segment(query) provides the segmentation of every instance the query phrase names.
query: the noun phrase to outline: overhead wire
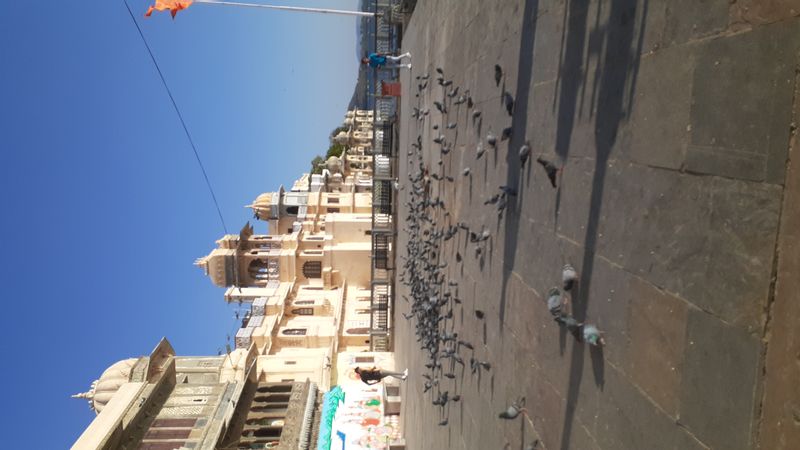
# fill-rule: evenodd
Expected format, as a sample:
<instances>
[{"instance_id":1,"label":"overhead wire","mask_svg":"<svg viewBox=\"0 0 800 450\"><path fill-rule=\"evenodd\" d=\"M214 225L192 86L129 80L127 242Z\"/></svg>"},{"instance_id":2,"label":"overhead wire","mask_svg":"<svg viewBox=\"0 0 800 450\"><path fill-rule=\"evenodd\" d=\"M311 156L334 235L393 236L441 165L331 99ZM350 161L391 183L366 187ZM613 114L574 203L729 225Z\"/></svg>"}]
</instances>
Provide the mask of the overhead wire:
<instances>
[{"instance_id":1,"label":"overhead wire","mask_svg":"<svg viewBox=\"0 0 800 450\"><path fill-rule=\"evenodd\" d=\"M127 0L122 0L125 5L128 12L155 67L172 104L184 131L199 166L208 189L216 209L225 234L229 233L213 188L203 163L200 157L196 146L169 86L163 73L148 43L146 38L133 13Z\"/></svg>"}]
</instances>

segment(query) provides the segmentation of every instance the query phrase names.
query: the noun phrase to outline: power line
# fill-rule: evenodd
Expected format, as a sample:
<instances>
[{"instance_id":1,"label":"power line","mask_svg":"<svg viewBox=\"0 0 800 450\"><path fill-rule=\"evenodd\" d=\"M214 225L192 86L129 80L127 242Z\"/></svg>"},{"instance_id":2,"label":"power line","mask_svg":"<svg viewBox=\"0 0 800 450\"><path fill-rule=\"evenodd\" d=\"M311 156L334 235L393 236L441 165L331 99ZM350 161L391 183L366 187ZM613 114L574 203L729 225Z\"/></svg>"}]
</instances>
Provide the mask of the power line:
<instances>
[{"instance_id":1,"label":"power line","mask_svg":"<svg viewBox=\"0 0 800 450\"><path fill-rule=\"evenodd\" d=\"M195 144L171 91L151 49L127 1L123 1L136 28L160 77L163 85L169 97L185 133L195 156L217 211L225 233L228 234L227 228L219 205L214 191L204 166L201 160Z\"/></svg>"}]
</instances>

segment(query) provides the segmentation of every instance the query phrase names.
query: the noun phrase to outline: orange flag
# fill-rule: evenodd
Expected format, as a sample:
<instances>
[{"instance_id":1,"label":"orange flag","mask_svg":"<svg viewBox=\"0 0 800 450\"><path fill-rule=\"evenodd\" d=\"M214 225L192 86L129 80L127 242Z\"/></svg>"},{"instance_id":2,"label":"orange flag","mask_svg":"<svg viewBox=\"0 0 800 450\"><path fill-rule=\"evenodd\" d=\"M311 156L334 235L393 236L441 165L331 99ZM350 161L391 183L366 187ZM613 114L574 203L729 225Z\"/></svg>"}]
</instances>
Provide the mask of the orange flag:
<instances>
[{"instance_id":1,"label":"orange flag","mask_svg":"<svg viewBox=\"0 0 800 450\"><path fill-rule=\"evenodd\" d=\"M173 19L174 19L178 11L188 8L193 2L193 0L155 0L155 4L149 7L145 15L146 17L150 17L154 10L160 11L164 11L169 10Z\"/></svg>"}]
</instances>

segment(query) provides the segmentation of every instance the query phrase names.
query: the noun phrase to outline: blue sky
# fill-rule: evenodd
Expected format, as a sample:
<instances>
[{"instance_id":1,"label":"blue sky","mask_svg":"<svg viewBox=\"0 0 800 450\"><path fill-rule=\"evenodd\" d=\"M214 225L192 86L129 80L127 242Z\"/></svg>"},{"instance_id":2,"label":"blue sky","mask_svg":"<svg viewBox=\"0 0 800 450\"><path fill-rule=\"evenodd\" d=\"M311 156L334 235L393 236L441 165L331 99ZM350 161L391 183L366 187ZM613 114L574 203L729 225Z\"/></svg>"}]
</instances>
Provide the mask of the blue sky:
<instances>
[{"instance_id":1,"label":"blue sky","mask_svg":"<svg viewBox=\"0 0 800 450\"><path fill-rule=\"evenodd\" d=\"M168 337L180 355L215 354L234 327L233 309L224 303L222 293L191 263L211 250L223 231L192 152L155 70L121 0L6 2L0 15L0 189L5 256L0 277L4 305L1 321L6 414L3 448L66 449L95 416L83 401L68 396L84 390L108 365L120 359L148 354L162 336ZM144 20L147 0L129 0L183 113L215 189L229 232L237 232L252 215L243 207L260 193L290 184L307 166L314 154L325 152L329 131L341 123L357 77L355 18L243 9L197 4L179 14L174 23L166 13ZM354 9L356 0L284 0L282 4Z\"/></svg>"}]
</instances>

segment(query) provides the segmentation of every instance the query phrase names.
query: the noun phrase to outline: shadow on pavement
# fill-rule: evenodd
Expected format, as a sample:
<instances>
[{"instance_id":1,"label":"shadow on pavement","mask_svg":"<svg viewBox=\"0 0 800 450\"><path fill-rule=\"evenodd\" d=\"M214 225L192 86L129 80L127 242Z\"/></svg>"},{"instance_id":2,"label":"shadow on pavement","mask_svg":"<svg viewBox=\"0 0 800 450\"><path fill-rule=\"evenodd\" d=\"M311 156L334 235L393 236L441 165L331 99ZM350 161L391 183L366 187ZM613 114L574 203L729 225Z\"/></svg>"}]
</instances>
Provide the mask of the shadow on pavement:
<instances>
[{"instance_id":1,"label":"shadow on pavement","mask_svg":"<svg viewBox=\"0 0 800 450\"><path fill-rule=\"evenodd\" d=\"M589 211L585 234L583 259L580 268L580 288L573 302L573 314L578 321L585 321L591 285L608 160L617 139L618 132L625 115L624 105L627 84L634 85L639 66L639 55L648 7L648 0L641 1L639 36L633 49L637 20L638 0L612 0L603 4L609 4L608 20L604 25L599 22L599 12L589 40L590 56L598 56L593 85L591 110L596 112L594 127L595 153L595 166L591 189ZM556 152L564 163L569 155L571 138L576 118L576 106L579 89L583 89L586 80L583 74L586 70L582 62L588 23L587 2L574 0L567 5L565 23L567 23L563 64L559 74L561 89L558 95L558 116L556 139ZM572 429L583 375L585 344L575 339L573 344L565 412L560 449L569 449ZM604 381L604 362L602 349L591 349L591 359L595 384L602 388Z\"/></svg>"}]
</instances>

